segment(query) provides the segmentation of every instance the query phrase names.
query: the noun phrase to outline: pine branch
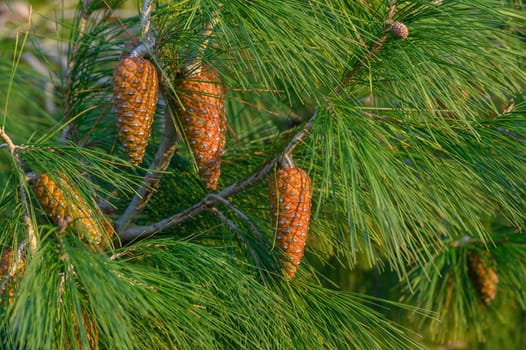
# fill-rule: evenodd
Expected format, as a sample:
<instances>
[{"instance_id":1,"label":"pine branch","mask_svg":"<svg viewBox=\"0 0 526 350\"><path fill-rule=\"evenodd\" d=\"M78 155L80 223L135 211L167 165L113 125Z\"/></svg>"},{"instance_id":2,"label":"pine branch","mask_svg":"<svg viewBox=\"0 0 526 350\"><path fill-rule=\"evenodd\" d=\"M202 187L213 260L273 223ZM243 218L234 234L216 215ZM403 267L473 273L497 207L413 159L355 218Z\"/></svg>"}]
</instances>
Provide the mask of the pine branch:
<instances>
[{"instance_id":1,"label":"pine branch","mask_svg":"<svg viewBox=\"0 0 526 350\"><path fill-rule=\"evenodd\" d=\"M296 134L285 148L282 153L276 156L265 164L257 171L241 182L234 184L215 195L208 195L198 203L182 212L148 226L142 227L131 227L120 232L121 239L125 241L150 235L154 233L162 231L197 215L207 208L211 208L218 204L218 198L225 199L231 195L243 191L250 186L262 180L274 167L279 162L289 157L299 143L305 138L307 133L312 127L318 112L316 111L303 127L301 131ZM351 71L346 80L346 84L350 83L354 72L374 58L375 53L381 50L383 44L387 39L388 35L385 32L380 38L355 66ZM389 9L384 22L384 29L390 25L396 8L396 0L391 0ZM204 44L201 47L205 46L216 22L217 15L214 15L214 21L208 24L202 33L205 38ZM326 105L331 109L330 104L325 98ZM336 93L341 93L343 89L338 89Z\"/></svg>"},{"instance_id":2,"label":"pine branch","mask_svg":"<svg viewBox=\"0 0 526 350\"><path fill-rule=\"evenodd\" d=\"M313 127L318 111L316 111L310 118L298 133L297 132L282 152L271 159L264 164L256 171L243 180L228 187L216 194L210 194L196 204L183 211L163 220L147 226L140 226L130 227L119 233L120 238L124 241L129 241L134 239L148 236L167 229L187 220L197 215L206 210L215 206L219 203L218 197L225 199L232 195L243 191L255 184L263 180L267 175L282 158L292 152L298 144L302 142L307 136Z\"/></svg>"},{"instance_id":3,"label":"pine branch","mask_svg":"<svg viewBox=\"0 0 526 350\"><path fill-rule=\"evenodd\" d=\"M151 52L155 43L155 36L152 30L151 25L151 16L153 9L154 0L144 0L142 9L141 14L141 43L130 53L130 57L144 57L147 53Z\"/></svg>"},{"instance_id":4,"label":"pine branch","mask_svg":"<svg viewBox=\"0 0 526 350\"><path fill-rule=\"evenodd\" d=\"M20 179L21 183L20 182L18 191L19 195L19 199L22 205L23 220L27 228L28 234L28 238L30 246L30 250L32 255L36 252L38 243L35 229L31 218L30 209L29 199L27 197L26 189L23 185L23 181L25 181L25 177ZM0 127L0 138L4 140L10 153L14 160L16 167L20 174L25 174L24 165L19 153L20 148L14 144L10 137L5 131L4 127Z\"/></svg>"},{"instance_id":5,"label":"pine branch","mask_svg":"<svg viewBox=\"0 0 526 350\"><path fill-rule=\"evenodd\" d=\"M387 41L388 37L388 33L386 32L391 25L396 8L397 2L396 0L390 0L389 8L385 19L382 28L383 33L378 40L373 43L371 47L365 45L366 53L362 57L347 75L342 85L337 88L336 93L338 94L342 92L345 87L349 86L353 79L356 72L360 69L364 67L372 61L377 53L383 48L383 44ZM363 46L364 42L360 40Z\"/></svg>"}]
</instances>

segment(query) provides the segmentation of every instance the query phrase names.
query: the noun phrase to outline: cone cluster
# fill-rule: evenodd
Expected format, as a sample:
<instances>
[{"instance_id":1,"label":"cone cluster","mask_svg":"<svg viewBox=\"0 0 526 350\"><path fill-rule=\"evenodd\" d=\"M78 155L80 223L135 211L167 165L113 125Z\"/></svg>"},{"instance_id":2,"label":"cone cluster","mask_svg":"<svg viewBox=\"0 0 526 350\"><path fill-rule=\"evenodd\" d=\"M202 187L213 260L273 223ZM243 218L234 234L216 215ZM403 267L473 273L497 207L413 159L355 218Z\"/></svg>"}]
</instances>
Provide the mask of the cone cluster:
<instances>
[{"instance_id":1,"label":"cone cluster","mask_svg":"<svg viewBox=\"0 0 526 350\"><path fill-rule=\"evenodd\" d=\"M35 195L45 212L53 221L59 225L72 225L81 239L86 239L90 244L99 245L103 245L108 242L114 234L113 226L104 219L100 224L95 217L102 217L102 213L98 212L93 212L88 205L79 195L75 188L70 184L65 175L61 174L56 182L50 179L47 174L42 173L38 176L33 185Z\"/></svg>"},{"instance_id":2,"label":"cone cluster","mask_svg":"<svg viewBox=\"0 0 526 350\"><path fill-rule=\"evenodd\" d=\"M285 254L284 259L286 278L290 280L295 276L298 266L303 256L308 233L311 211L311 181L309 176L303 169L295 166L291 167L278 168L275 175L271 177L269 186L270 206L273 222L276 232L276 239L278 246L282 249Z\"/></svg>"},{"instance_id":3,"label":"cone cluster","mask_svg":"<svg viewBox=\"0 0 526 350\"><path fill-rule=\"evenodd\" d=\"M177 85L178 97L180 102L177 114L197 164L200 176L209 191L216 191L220 175L221 157L225 144L226 119L224 107L224 89L218 72L212 66L204 66Z\"/></svg>"},{"instance_id":4,"label":"cone cluster","mask_svg":"<svg viewBox=\"0 0 526 350\"><path fill-rule=\"evenodd\" d=\"M409 30L407 26L402 22L394 22L391 27L391 32L394 37L402 40L407 38L409 35Z\"/></svg>"},{"instance_id":5,"label":"cone cluster","mask_svg":"<svg viewBox=\"0 0 526 350\"><path fill-rule=\"evenodd\" d=\"M468 255L468 269L470 277L474 285L481 300L484 304L489 306L495 298L497 293L497 287L499 280L499 278L495 270L496 263L488 252L480 253L470 252Z\"/></svg>"},{"instance_id":6,"label":"cone cluster","mask_svg":"<svg viewBox=\"0 0 526 350\"><path fill-rule=\"evenodd\" d=\"M145 152L150 134L158 98L158 79L155 67L149 60L139 57L125 57L119 61L114 70L113 77L113 100L118 130L119 138L122 143L126 154L132 164L136 165L141 163Z\"/></svg>"}]
</instances>

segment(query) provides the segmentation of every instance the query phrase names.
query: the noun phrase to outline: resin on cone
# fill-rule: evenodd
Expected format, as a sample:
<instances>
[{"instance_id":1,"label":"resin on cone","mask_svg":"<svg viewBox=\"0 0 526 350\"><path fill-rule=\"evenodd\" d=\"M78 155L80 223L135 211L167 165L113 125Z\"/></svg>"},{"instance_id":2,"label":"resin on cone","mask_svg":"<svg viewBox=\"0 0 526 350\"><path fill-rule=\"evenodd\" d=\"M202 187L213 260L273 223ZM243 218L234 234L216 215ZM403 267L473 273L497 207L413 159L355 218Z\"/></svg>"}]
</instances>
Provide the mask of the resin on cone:
<instances>
[{"instance_id":1,"label":"resin on cone","mask_svg":"<svg viewBox=\"0 0 526 350\"><path fill-rule=\"evenodd\" d=\"M79 196L77 191L71 185L64 175L60 175L55 183L47 174L42 173L38 176L33 185L34 192L43 209L52 220L59 225L72 225L75 229L81 239L86 238L89 243L101 246L108 243L114 235L114 230L112 225L104 218L101 222L97 221L96 217L104 217L97 209L93 212L85 201Z\"/></svg>"},{"instance_id":2,"label":"resin on cone","mask_svg":"<svg viewBox=\"0 0 526 350\"><path fill-rule=\"evenodd\" d=\"M497 287L499 280L498 276L495 270L496 263L488 252L480 253L470 252L467 257L468 259L468 269L470 277L482 302L486 305L490 305L496 297L497 291Z\"/></svg>"},{"instance_id":3,"label":"resin on cone","mask_svg":"<svg viewBox=\"0 0 526 350\"><path fill-rule=\"evenodd\" d=\"M122 143L126 154L132 164L136 165L141 163L146 149L151 130L158 97L158 79L155 67L149 60L139 57L125 57L119 61L114 70L113 79L113 100L118 130L119 138Z\"/></svg>"},{"instance_id":4,"label":"resin on cone","mask_svg":"<svg viewBox=\"0 0 526 350\"><path fill-rule=\"evenodd\" d=\"M177 113L185 135L190 146L198 167L200 176L209 191L216 191L220 175L221 157L225 144L226 119L224 107L224 89L218 72L212 66L202 66L201 68L180 82L177 87L179 101Z\"/></svg>"},{"instance_id":5,"label":"resin on cone","mask_svg":"<svg viewBox=\"0 0 526 350\"><path fill-rule=\"evenodd\" d=\"M284 262L285 266L285 275L289 280L294 277L303 256L308 233L311 211L311 181L309 175L302 169L294 166L292 167L285 167L277 169L275 175L271 177L269 185L270 208L274 226L276 231L276 240L279 247L284 251L286 258Z\"/></svg>"}]
</instances>

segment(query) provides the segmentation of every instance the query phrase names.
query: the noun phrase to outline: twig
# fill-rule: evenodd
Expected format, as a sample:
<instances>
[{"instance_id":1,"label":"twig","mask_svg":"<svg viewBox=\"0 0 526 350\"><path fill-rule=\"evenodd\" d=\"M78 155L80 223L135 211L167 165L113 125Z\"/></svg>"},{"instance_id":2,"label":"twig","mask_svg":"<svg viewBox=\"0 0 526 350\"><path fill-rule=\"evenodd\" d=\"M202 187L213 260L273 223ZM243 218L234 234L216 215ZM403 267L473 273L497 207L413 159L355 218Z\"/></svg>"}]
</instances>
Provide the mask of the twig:
<instances>
[{"instance_id":1,"label":"twig","mask_svg":"<svg viewBox=\"0 0 526 350\"><path fill-rule=\"evenodd\" d=\"M201 32L202 41L197 51L196 57L190 58L188 62L186 62L185 67L186 71L190 72L196 75L200 73L201 65L201 58L208 46L215 27L219 22L219 17L220 11L222 7L222 3L218 3L218 7L212 14L212 19L207 23L205 25Z\"/></svg>"},{"instance_id":2,"label":"twig","mask_svg":"<svg viewBox=\"0 0 526 350\"><path fill-rule=\"evenodd\" d=\"M162 172L166 170L175 152L178 138L171 115L170 109L167 107L165 111L165 121L164 134L154 159L150 166L148 171L143 179L143 185L139 188L124 212L115 222L117 232L121 231L132 221L133 217L142 211L148 202L152 194L153 189L158 185L162 176Z\"/></svg>"},{"instance_id":3,"label":"twig","mask_svg":"<svg viewBox=\"0 0 526 350\"><path fill-rule=\"evenodd\" d=\"M263 236L259 231L250 218L244 213L235 206L228 200L222 197L211 194L211 197L214 197L219 202L223 204L232 211L236 215L246 222L247 224L259 240L262 245L264 245L265 241Z\"/></svg>"},{"instance_id":4,"label":"twig","mask_svg":"<svg viewBox=\"0 0 526 350\"><path fill-rule=\"evenodd\" d=\"M213 207L221 201L217 198L225 199L232 195L243 191L252 185L263 180L266 176L282 158L283 156L291 153L299 143L305 139L313 126L319 111L316 111L310 118L300 131L296 133L282 153L277 155L265 163L256 171L243 180L228 187L216 194L208 195L198 203L177 214L147 226L138 226L126 228L119 233L120 238L124 241L129 241L138 238L149 236L153 234L167 229L173 226L198 215L205 210Z\"/></svg>"},{"instance_id":5,"label":"twig","mask_svg":"<svg viewBox=\"0 0 526 350\"><path fill-rule=\"evenodd\" d=\"M25 240L20 243L17 250L17 255L12 264L7 275L3 280L1 285L0 286L0 295L3 295L7 286L10 282L16 275L18 269L18 265L20 261L22 261L24 253L25 248L28 242L26 238Z\"/></svg>"},{"instance_id":6,"label":"twig","mask_svg":"<svg viewBox=\"0 0 526 350\"><path fill-rule=\"evenodd\" d=\"M344 79L343 84L336 89L336 93L340 94L344 88L350 84L356 72L359 69L367 65L382 48L384 44L388 37L386 30L391 26L393 19L394 13L396 9L396 0L390 0L390 5L386 17L382 26L382 31L384 32L376 42L374 42L371 48L366 47L366 51L367 50L363 56L351 70Z\"/></svg>"},{"instance_id":7,"label":"twig","mask_svg":"<svg viewBox=\"0 0 526 350\"><path fill-rule=\"evenodd\" d=\"M466 236L461 237L460 239L449 242L449 246L457 248L458 247L459 247L479 241L478 239L474 239L471 237L466 235Z\"/></svg>"},{"instance_id":8,"label":"twig","mask_svg":"<svg viewBox=\"0 0 526 350\"><path fill-rule=\"evenodd\" d=\"M383 25L383 30L387 30L390 26L392 24L394 13L396 9L396 5L397 1L395 0L390 0L390 3L387 15Z\"/></svg>"},{"instance_id":9,"label":"twig","mask_svg":"<svg viewBox=\"0 0 526 350\"><path fill-rule=\"evenodd\" d=\"M153 47L155 43L155 36L151 28L151 16L153 9L153 0L145 0L143 3L143 7L141 13L141 43L130 53L130 57L143 57L149 52L151 52Z\"/></svg>"},{"instance_id":10,"label":"twig","mask_svg":"<svg viewBox=\"0 0 526 350\"><path fill-rule=\"evenodd\" d=\"M26 194L25 188L22 183L26 181L25 176L20 179L19 190L18 188L19 195L19 199L22 205L23 216L23 220L26 226L27 226L29 243L32 256L36 252L37 248L37 241L36 232L33 225L30 213L29 201ZM18 152L20 148L14 144L9 136L5 131L4 127L0 127L0 138L4 140L7 145L7 147L13 158L16 166L20 174L24 174L24 168L23 162Z\"/></svg>"},{"instance_id":11,"label":"twig","mask_svg":"<svg viewBox=\"0 0 526 350\"><path fill-rule=\"evenodd\" d=\"M215 207L208 209L213 213L220 218L223 223L229 227L232 232L240 241L246 245L250 252L257 266L261 269L261 262L257 254L251 246L248 240L244 237L239 228L234 222L227 218L227 217Z\"/></svg>"},{"instance_id":12,"label":"twig","mask_svg":"<svg viewBox=\"0 0 526 350\"><path fill-rule=\"evenodd\" d=\"M505 115L511 113L513 110L515 106L515 102L513 98L510 98L508 102L508 106L502 111L501 115Z\"/></svg>"}]
</instances>

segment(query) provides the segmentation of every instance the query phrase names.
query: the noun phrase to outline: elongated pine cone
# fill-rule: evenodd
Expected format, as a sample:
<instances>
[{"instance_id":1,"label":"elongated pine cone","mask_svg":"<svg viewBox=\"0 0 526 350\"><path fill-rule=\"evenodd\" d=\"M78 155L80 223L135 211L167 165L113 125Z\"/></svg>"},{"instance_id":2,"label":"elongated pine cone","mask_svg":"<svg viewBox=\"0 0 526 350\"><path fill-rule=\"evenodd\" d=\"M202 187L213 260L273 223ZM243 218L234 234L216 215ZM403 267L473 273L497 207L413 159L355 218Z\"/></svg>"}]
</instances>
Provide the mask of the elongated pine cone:
<instances>
[{"instance_id":1,"label":"elongated pine cone","mask_svg":"<svg viewBox=\"0 0 526 350\"><path fill-rule=\"evenodd\" d=\"M269 187L270 207L274 226L276 230L276 239L279 246L285 253L287 259L284 260L286 277L290 280L294 277L303 255L308 233L311 211L311 183L310 178L306 172L302 169L297 167L284 167L277 170L274 176L271 176Z\"/></svg>"},{"instance_id":2,"label":"elongated pine cone","mask_svg":"<svg viewBox=\"0 0 526 350\"><path fill-rule=\"evenodd\" d=\"M26 266L24 257L17 261L16 262L16 269L12 270L13 265L17 256L13 252L12 248L6 248L3 252L0 258L0 279L3 280L8 276L10 276L11 280L7 288L8 290L8 299L10 304L13 300L17 281L16 280L24 275Z\"/></svg>"},{"instance_id":3,"label":"elongated pine cone","mask_svg":"<svg viewBox=\"0 0 526 350\"><path fill-rule=\"evenodd\" d=\"M225 144L226 119L224 107L224 89L218 72L212 66L202 66L201 69L182 81L177 88L179 98L181 102L178 107L178 116L198 166L200 176L209 191L216 191L220 175L221 157Z\"/></svg>"},{"instance_id":4,"label":"elongated pine cone","mask_svg":"<svg viewBox=\"0 0 526 350\"><path fill-rule=\"evenodd\" d=\"M472 281L482 302L486 305L490 305L496 297L499 278L495 270L496 263L488 252L478 254L474 252L470 252L467 257L468 269L469 274Z\"/></svg>"},{"instance_id":5,"label":"elongated pine cone","mask_svg":"<svg viewBox=\"0 0 526 350\"><path fill-rule=\"evenodd\" d=\"M104 218L99 222L96 218L102 218L103 214L94 209L96 212L92 211L88 205L69 182L65 176L61 174L56 182L50 179L48 175L43 173L38 176L33 185L34 192L43 209L50 218L56 223L61 226L71 225L82 240L86 238L89 244L102 246L109 243L115 232L112 225Z\"/></svg>"},{"instance_id":6,"label":"elongated pine cone","mask_svg":"<svg viewBox=\"0 0 526 350\"><path fill-rule=\"evenodd\" d=\"M158 98L158 79L155 67L149 60L139 57L126 57L121 59L115 68L113 75L113 100L119 136L124 148L126 154L132 164L136 165L141 163L145 152L150 134Z\"/></svg>"}]
</instances>

